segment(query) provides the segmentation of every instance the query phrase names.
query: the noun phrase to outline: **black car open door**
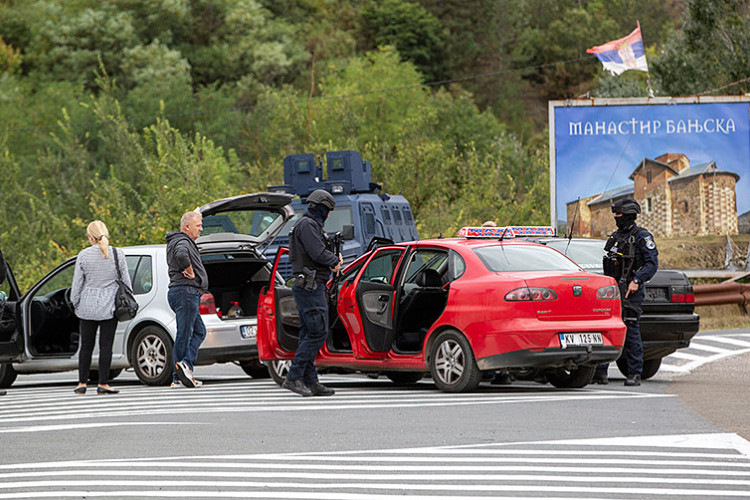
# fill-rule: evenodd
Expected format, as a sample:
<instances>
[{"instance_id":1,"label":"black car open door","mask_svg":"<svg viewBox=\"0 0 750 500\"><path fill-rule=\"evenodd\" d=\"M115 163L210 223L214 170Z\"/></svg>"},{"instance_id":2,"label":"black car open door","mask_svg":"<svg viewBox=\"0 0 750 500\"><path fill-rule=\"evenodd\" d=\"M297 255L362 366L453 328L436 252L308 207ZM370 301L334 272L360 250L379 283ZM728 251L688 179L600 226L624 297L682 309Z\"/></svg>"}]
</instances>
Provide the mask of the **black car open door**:
<instances>
[{"instance_id":1,"label":"black car open door","mask_svg":"<svg viewBox=\"0 0 750 500\"><path fill-rule=\"evenodd\" d=\"M24 350L24 340L22 327L23 323L20 311L20 293L9 264L0 260L0 265L6 265L6 281L0 287L2 294L0 294L0 363L5 363L19 360Z\"/></svg>"}]
</instances>

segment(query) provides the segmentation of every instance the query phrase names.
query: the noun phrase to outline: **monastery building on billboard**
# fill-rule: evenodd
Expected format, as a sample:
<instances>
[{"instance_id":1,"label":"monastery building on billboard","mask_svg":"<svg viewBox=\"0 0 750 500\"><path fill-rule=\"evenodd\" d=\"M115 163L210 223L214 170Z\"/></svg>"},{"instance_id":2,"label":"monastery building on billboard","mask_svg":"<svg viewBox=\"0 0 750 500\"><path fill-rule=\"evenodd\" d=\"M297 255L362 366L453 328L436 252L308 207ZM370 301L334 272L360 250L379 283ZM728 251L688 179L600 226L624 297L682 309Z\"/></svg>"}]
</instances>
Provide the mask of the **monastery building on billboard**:
<instances>
[{"instance_id":1,"label":"monastery building on billboard","mask_svg":"<svg viewBox=\"0 0 750 500\"><path fill-rule=\"evenodd\" d=\"M610 205L621 198L634 198L641 206L642 210L637 223L657 236L719 235L738 233L738 219L735 186L740 177L737 173L719 170L714 161L690 167L688 158L684 154L666 153L654 159L644 158L630 175L631 184L567 203L567 224L574 222L573 234L577 236L596 237L605 237L616 229Z\"/></svg>"}]
</instances>

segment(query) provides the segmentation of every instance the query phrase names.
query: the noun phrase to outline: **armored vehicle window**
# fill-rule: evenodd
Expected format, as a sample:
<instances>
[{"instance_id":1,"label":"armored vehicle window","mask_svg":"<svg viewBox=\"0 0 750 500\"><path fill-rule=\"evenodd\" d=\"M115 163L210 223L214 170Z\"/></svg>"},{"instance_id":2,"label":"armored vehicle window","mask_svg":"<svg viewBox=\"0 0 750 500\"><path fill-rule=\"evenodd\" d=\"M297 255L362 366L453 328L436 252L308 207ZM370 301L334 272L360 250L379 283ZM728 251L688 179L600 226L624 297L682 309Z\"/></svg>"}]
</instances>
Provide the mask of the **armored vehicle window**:
<instances>
[{"instance_id":1,"label":"armored vehicle window","mask_svg":"<svg viewBox=\"0 0 750 500\"><path fill-rule=\"evenodd\" d=\"M402 219L401 214L397 207L392 207L393 214L394 220L396 224L401 225L402 223Z\"/></svg>"},{"instance_id":2,"label":"armored vehicle window","mask_svg":"<svg viewBox=\"0 0 750 500\"><path fill-rule=\"evenodd\" d=\"M381 211L383 218L384 221L387 225L391 223L391 218L390 213L387 207L383 206L382 208L381 206Z\"/></svg>"},{"instance_id":3,"label":"armored vehicle window","mask_svg":"<svg viewBox=\"0 0 750 500\"><path fill-rule=\"evenodd\" d=\"M412 214L409 208L410 207L403 207L404 217L405 220L407 224L411 224L413 223L413 219Z\"/></svg>"}]
</instances>

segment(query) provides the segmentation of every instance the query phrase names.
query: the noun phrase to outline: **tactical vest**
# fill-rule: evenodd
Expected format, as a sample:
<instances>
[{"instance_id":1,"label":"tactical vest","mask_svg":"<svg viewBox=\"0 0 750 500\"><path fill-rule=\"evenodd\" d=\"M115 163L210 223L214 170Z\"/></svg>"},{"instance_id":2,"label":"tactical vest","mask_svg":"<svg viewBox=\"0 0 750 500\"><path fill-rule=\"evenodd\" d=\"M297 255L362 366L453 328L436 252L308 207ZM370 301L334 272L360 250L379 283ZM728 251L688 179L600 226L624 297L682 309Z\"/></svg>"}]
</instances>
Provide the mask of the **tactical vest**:
<instances>
[{"instance_id":1,"label":"tactical vest","mask_svg":"<svg viewBox=\"0 0 750 500\"><path fill-rule=\"evenodd\" d=\"M634 272L644 265L645 261L640 252L636 252L635 243L635 239L637 232L641 229L635 224L630 230L624 231L617 230L609 236L604 248L606 253L603 259L603 270L605 275L615 278L618 282L623 279L629 283L633 278Z\"/></svg>"}]
</instances>

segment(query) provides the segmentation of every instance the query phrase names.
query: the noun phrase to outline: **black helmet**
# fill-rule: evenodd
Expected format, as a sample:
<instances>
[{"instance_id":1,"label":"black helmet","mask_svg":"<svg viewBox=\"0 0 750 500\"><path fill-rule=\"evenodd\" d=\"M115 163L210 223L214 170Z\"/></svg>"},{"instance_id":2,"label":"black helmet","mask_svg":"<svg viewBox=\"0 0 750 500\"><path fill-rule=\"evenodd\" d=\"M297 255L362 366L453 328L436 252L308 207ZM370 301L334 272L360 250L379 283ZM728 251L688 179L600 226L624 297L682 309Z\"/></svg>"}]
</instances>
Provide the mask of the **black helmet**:
<instances>
[{"instance_id":1,"label":"black helmet","mask_svg":"<svg viewBox=\"0 0 750 500\"><path fill-rule=\"evenodd\" d=\"M641 208L638 202L633 199L628 198L624 199L621 199L612 204L611 209L613 213L619 213L625 215L630 214L634 214L636 215L641 213Z\"/></svg>"},{"instance_id":2,"label":"black helmet","mask_svg":"<svg viewBox=\"0 0 750 500\"><path fill-rule=\"evenodd\" d=\"M335 206L335 201L332 195L328 191L321 189L319 189L312 192L306 199L306 203L311 204L322 205L326 207L329 211L333 210Z\"/></svg>"}]
</instances>

